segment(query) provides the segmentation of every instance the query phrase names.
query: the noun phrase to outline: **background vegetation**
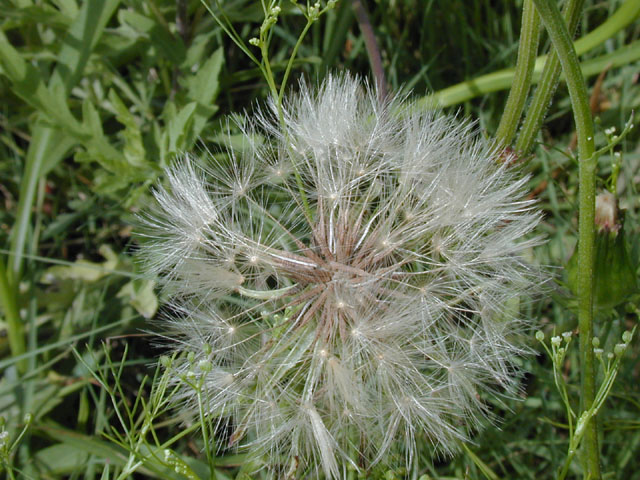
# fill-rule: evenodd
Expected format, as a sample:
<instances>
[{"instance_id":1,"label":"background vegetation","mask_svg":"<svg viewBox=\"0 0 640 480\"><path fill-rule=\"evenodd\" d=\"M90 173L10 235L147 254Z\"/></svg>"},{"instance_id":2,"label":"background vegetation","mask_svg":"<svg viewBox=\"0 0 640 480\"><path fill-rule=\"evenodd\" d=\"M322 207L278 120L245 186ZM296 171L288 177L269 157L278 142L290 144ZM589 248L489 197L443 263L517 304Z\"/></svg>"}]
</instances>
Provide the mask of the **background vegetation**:
<instances>
[{"instance_id":1,"label":"background vegetation","mask_svg":"<svg viewBox=\"0 0 640 480\"><path fill-rule=\"evenodd\" d=\"M163 401L157 387L152 389L156 360L163 350L153 346L152 331L162 300L152 278L141 276L132 256L137 240L131 235L136 214L149 200L150 186L162 178L162 170L182 152L216 147L225 133L227 117L266 100L269 90L259 70L225 34L200 1L144 0L0 0L0 249L2 322L0 326L0 413L5 421L0 436L0 469L10 478L209 478L202 436ZM367 3L390 90L420 97L469 79L515 66L522 2L507 0L381 0ZM420 473L435 478L552 478L566 456L568 437L564 406L556 390L550 358L543 354L524 361L523 400L493 407L502 424L480 432L465 452L453 459L432 459L429 450L422 453ZM537 262L549 266L558 281L549 297L523 307L541 330L562 332L576 328L574 302L563 267L568 266L577 236L577 166L572 149L575 142L567 89L560 85L533 155L521 159L522 168L531 173L531 188L546 216L541 229L549 241L531 253ZM640 478L640 380L638 339L633 339L612 394L600 415L603 472L610 478ZM350 1L344 0L313 25L301 48L291 77L319 81L329 71L346 70L370 77L370 62ZM631 55L610 69L604 60L590 81L593 112L601 119L595 144L606 145L605 127L620 130L640 104L639 60ZM621 207L626 209L625 238L634 279L638 274L640 155L636 128L614 150L623 154L617 186ZM605 351L611 351L623 331L637 325L640 299L627 279L626 295L600 306L595 327ZM278 79L306 21L289 2L282 2L282 14L274 28L269 53ZM459 115L476 119L484 135L494 134L506 100L506 91L495 91L448 106ZM244 40L256 36L264 15L260 2L237 0L224 2L224 13ZM640 25L635 22L580 57L586 63L610 58L640 38ZM625 2L588 0L577 33L581 36L607 20ZM248 458L224 450L215 461L218 478L249 478ZM577 349L572 347L561 365L576 403L579 380ZM615 158L613 150L599 157L599 190L607 186ZM403 478L403 473L381 469L370 475L381 478ZM15 356L17 335L26 340L22 355ZM541 53L548 51L548 40L542 36ZM578 460L569 474L581 474ZM531 346L540 349L532 335Z\"/></svg>"}]
</instances>

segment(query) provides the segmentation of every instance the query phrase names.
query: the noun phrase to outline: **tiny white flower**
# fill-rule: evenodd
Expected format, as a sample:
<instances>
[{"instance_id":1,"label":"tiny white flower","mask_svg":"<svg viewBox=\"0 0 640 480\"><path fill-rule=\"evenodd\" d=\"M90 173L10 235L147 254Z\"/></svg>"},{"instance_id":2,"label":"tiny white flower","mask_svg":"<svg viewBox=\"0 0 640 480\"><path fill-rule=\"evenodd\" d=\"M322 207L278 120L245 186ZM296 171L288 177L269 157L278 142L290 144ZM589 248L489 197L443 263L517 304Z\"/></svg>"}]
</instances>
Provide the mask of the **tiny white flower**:
<instances>
[{"instance_id":1,"label":"tiny white flower","mask_svg":"<svg viewBox=\"0 0 640 480\"><path fill-rule=\"evenodd\" d=\"M163 275L174 297L175 318L166 325L175 350L195 353L190 362L186 355L175 358L176 378L192 377L197 364L207 414L233 426L225 444L259 449L279 473L293 469L343 479L347 471L390 460L390 453L401 451L410 465L419 442L430 441L435 452L450 453L489 415L480 395L511 393L518 384L513 359L526 351L521 335L528 325L507 307L511 300L531 290L539 275L520 256L538 240L525 238L541 218L524 194L526 180L474 135L470 125L438 113L419 111L402 99L380 102L375 92L351 77L329 77L316 92L305 86L283 105L284 127L269 113L260 113L242 126L247 142L242 151L200 161L188 156L168 171L168 187L156 190L157 207L145 217L148 241L141 252L152 272ZM196 412L198 392L185 383L179 400ZM263 143L255 140L259 133L267 138Z\"/></svg>"}]
</instances>

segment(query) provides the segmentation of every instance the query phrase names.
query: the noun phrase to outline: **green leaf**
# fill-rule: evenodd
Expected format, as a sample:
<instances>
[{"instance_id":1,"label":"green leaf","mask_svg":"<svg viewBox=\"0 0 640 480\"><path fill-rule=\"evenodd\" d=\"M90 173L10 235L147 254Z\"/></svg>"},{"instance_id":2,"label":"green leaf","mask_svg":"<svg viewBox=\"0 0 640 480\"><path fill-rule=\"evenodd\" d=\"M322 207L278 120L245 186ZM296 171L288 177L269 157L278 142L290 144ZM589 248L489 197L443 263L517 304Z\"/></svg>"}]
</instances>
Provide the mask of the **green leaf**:
<instances>
[{"instance_id":1,"label":"green leaf","mask_svg":"<svg viewBox=\"0 0 640 480\"><path fill-rule=\"evenodd\" d=\"M210 29L196 35L192 40L186 52L185 60L179 67L186 70L193 68L196 64L200 64L207 53L208 48L212 41L212 37L216 34L217 29Z\"/></svg>"},{"instance_id":2,"label":"green leaf","mask_svg":"<svg viewBox=\"0 0 640 480\"><path fill-rule=\"evenodd\" d=\"M158 54L165 56L170 62L177 66L183 63L186 57L186 49L181 38L175 36L156 21L132 10L121 10L118 15L121 22L128 24L136 30L147 34L151 43L155 48Z\"/></svg>"},{"instance_id":3,"label":"green leaf","mask_svg":"<svg viewBox=\"0 0 640 480\"><path fill-rule=\"evenodd\" d=\"M193 138L192 128L195 113L198 106L197 102L191 102L187 104L177 113L175 103L168 103L165 112L165 116L169 118L168 124L164 134L164 142L166 154L171 157L187 150L190 145Z\"/></svg>"},{"instance_id":4,"label":"green leaf","mask_svg":"<svg viewBox=\"0 0 640 480\"><path fill-rule=\"evenodd\" d=\"M66 15L72 18L76 18L78 11L78 6L76 0L52 0L52 3L56 5L59 10Z\"/></svg>"},{"instance_id":5,"label":"green leaf","mask_svg":"<svg viewBox=\"0 0 640 480\"><path fill-rule=\"evenodd\" d=\"M125 107L114 94L110 98L117 112L117 117L126 127L121 134L124 138L125 144L123 151L113 146L102 130L102 121L98 112L89 100L83 101L83 129L88 132L88 137L83 143L86 151L77 152L75 156L76 161L88 163L95 161L104 169L97 169L94 178L94 190L99 193L108 194L134 187L135 194L130 191L126 199L126 203L134 202L136 197L140 193L137 189L136 184L152 181L157 177L157 167L146 160L141 134L135 120Z\"/></svg>"},{"instance_id":6,"label":"green leaf","mask_svg":"<svg viewBox=\"0 0 640 480\"><path fill-rule=\"evenodd\" d=\"M37 452L34 456L34 460L40 469L49 473L58 475L69 474L77 470L81 470L86 464L89 454L76 448L75 446L64 444L58 444L45 448Z\"/></svg>"},{"instance_id":7,"label":"green leaf","mask_svg":"<svg viewBox=\"0 0 640 480\"><path fill-rule=\"evenodd\" d=\"M164 459L171 468L177 473L181 475L188 480L200 480L200 479L187 463L174 452L170 449L166 449L164 453L165 455Z\"/></svg>"},{"instance_id":8,"label":"green leaf","mask_svg":"<svg viewBox=\"0 0 640 480\"><path fill-rule=\"evenodd\" d=\"M42 24L43 23L50 27L58 29L66 29L72 22L76 12L64 11L59 11L55 8L49 5L35 5L21 8L6 8L4 12L7 20L12 19L2 26L5 31L10 30L14 21L17 27L24 28L28 25Z\"/></svg>"},{"instance_id":9,"label":"green leaf","mask_svg":"<svg viewBox=\"0 0 640 480\"><path fill-rule=\"evenodd\" d=\"M59 89L50 90L45 86L38 69L23 59L20 54L8 41L4 33L0 30L0 65L4 74L9 78L13 92L34 108L44 113L48 120L55 123L57 127L73 133L78 136L83 136L80 126L69 110L64 92Z\"/></svg>"},{"instance_id":10,"label":"green leaf","mask_svg":"<svg viewBox=\"0 0 640 480\"><path fill-rule=\"evenodd\" d=\"M40 176L46 176L62 159L66 157L69 151L78 144L77 138L69 135L63 130L51 128L55 142L50 142L47 146L48 148L40 170Z\"/></svg>"},{"instance_id":11,"label":"green leaf","mask_svg":"<svg viewBox=\"0 0 640 480\"><path fill-rule=\"evenodd\" d=\"M50 80L49 86L62 85L67 95L77 82L82 74L90 55L110 18L121 0L101 0L99 1L87 1L83 2L81 9L68 31L58 56L58 62Z\"/></svg>"},{"instance_id":12,"label":"green leaf","mask_svg":"<svg viewBox=\"0 0 640 480\"><path fill-rule=\"evenodd\" d=\"M116 295L119 298L128 298L129 303L145 318L150 318L154 316L158 308L159 304L158 299L154 291L155 283L153 280L145 279L136 279L125 284Z\"/></svg>"},{"instance_id":13,"label":"green leaf","mask_svg":"<svg viewBox=\"0 0 640 480\"><path fill-rule=\"evenodd\" d=\"M77 260L72 266L64 266L58 265L48 268L43 275L42 282L49 285L55 281L70 279L87 281L88 282L94 282L111 273L118 265L119 259L116 253L108 245L104 245L99 248L100 253L106 260L101 263L93 262L83 259Z\"/></svg>"},{"instance_id":14,"label":"green leaf","mask_svg":"<svg viewBox=\"0 0 640 480\"><path fill-rule=\"evenodd\" d=\"M201 66L196 74L185 79L184 84L187 90L187 94L190 99L199 103L205 106L211 106L217 97L219 90L219 77L222 65L224 64L224 58L222 48L218 48L205 63Z\"/></svg>"},{"instance_id":15,"label":"green leaf","mask_svg":"<svg viewBox=\"0 0 640 480\"><path fill-rule=\"evenodd\" d=\"M81 452L85 452L94 455L99 458L108 460L111 464L122 467L125 463L128 456L127 452L123 449L109 442L99 440L94 437L81 434L73 431L46 426L39 426L34 427L46 434L50 437Z\"/></svg>"},{"instance_id":16,"label":"green leaf","mask_svg":"<svg viewBox=\"0 0 640 480\"><path fill-rule=\"evenodd\" d=\"M147 166L146 154L142 139L142 134L135 118L114 90L110 90L108 96L116 113L116 119L125 127L121 134L124 140L124 146L123 150L125 159L130 165L140 167Z\"/></svg>"},{"instance_id":17,"label":"green leaf","mask_svg":"<svg viewBox=\"0 0 640 480\"><path fill-rule=\"evenodd\" d=\"M192 133L194 137L198 137L201 133L209 118L215 114L218 108L214 103L219 92L219 78L224 59L222 48L218 48L213 54L201 67L198 72L194 75L185 79L184 83L187 90L187 97L198 103L195 114Z\"/></svg>"},{"instance_id":18,"label":"green leaf","mask_svg":"<svg viewBox=\"0 0 640 480\"><path fill-rule=\"evenodd\" d=\"M129 456L129 452L122 448L106 441L98 440L94 437L81 434L73 431L46 426L40 426L36 428L61 443L71 446L79 451L86 452L100 459L106 460L114 466L123 467ZM176 472L165 464L159 461L164 458L164 450L156 447L148 447L144 444L138 453L134 454L137 460L142 461L142 466L137 469L137 473L164 480L184 480L186 477ZM209 468L206 464L193 458L183 457L172 451L175 461L187 466L189 472L197 476L188 478L202 479L210 478Z\"/></svg>"}]
</instances>

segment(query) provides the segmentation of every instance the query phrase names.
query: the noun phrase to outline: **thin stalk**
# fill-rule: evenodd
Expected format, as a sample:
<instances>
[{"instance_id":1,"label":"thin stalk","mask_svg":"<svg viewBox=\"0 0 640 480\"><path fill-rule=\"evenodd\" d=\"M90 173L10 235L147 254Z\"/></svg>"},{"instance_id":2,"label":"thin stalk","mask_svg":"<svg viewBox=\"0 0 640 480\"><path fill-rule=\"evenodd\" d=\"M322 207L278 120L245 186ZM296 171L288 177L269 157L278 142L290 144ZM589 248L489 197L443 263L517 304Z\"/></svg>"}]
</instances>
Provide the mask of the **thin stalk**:
<instances>
[{"instance_id":1,"label":"thin stalk","mask_svg":"<svg viewBox=\"0 0 640 480\"><path fill-rule=\"evenodd\" d=\"M297 55L298 50L302 42L313 23L311 20L307 19L307 22L296 43L287 64L280 87L278 97L278 104L281 105L283 100L286 85L295 59Z\"/></svg>"},{"instance_id":2,"label":"thin stalk","mask_svg":"<svg viewBox=\"0 0 640 480\"><path fill-rule=\"evenodd\" d=\"M0 301L4 310L8 333L8 339L12 357L20 356L26 352L26 346L23 327L16 301L16 293L9 280L5 266L4 260L0 256ZM27 369L27 359L23 359L17 362L17 368L20 373L25 373Z\"/></svg>"},{"instance_id":3,"label":"thin stalk","mask_svg":"<svg viewBox=\"0 0 640 480\"><path fill-rule=\"evenodd\" d=\"M202 396L202 385L198 385L197 392L197 396L199 411L201 430L203 438L203 442L205 446L205 451L210 469L210 480L216 480L217 477L214 465L215 465L214 459L211 453L211 445L208 438L208 434L209 430L208 425L206 421L206 414L205 414Z\"/></svg>"},{"instance_id":4,"label":"thin stalk","mask_svg":"<svg viewBox=\"0 0 640 480\"><path fill-rule=\"evenodd\" d=\"M559 58L566 79L573 110L578 140L579 162L579 213L578 288L578 318L580 334L581 389L582 410L588 410L592 407L595 397L595 381L594 356L592 344L593 332L593 283L595 224L595 190L597 158L595 154L594 131L587 90L570 34L554 0L533 0ZM586 427L585 435L586 459L585 478L596 480L601 478L597 433L597 423L595 416Z\"/></svg>"},{"instance_id":5,"label":"thin stalk","mask_svg":"<svg viewBox=\"0 0 640 480\"><path fill-rule=\"evenodd\" d=\"M525 155L530 151L548 109L551 99L559 81L560 75L562 69L556 51L551 51L547 58L540 81L530 105L517 141L515 149L520 155ZM566 5L564 15L568 30L572 37L575 32L582 9L584 4L584 0L570 0Z\"/></svg>"},{"instance_id":6,"label":"thin stalk","mask_svg":"<svg viewBox=\"0 0 640 480\"><path fill-rule=\"evenodd\" d=\"M262 63L262 67L264 70L264 76L266 80L270 90L271 94L277 103L279 117L281 122L284 122L283 115L281 107L281 103L278 101L279 97L278 91L275 82L275 78L272 71L269 58L268 47L268 43L265 38L261 38L261 54L263 59Z\"/></svg>"},{"instance_id":7,"label":"thin stalk","mask_svg":"<svg viewBox=\"0 0 640 480\"><path fill-rule=\"evenodd\" d=\"M516 66L514 73L514 80L495 137L495 144L504 148L510 146L514 138L531 85L540 35L540 21L532 0L525 0L523 8L521 32Z\"/></svg>"},{"instance_id":8,"label":"thin stalk","mask_svg":"<svg viewBox=\"0 0 640 480\"><path fill-rule=\"evenodd\" d=\"M206 0L201 0L201 3L216 22L241 51L247 55L251 60L255 64L262 70L263 70L261 63L249 49L224 13L224 11L216 0L216 5L220 11L222 16L222 19L215 13Z\"/></svg>"},{"instance_id":9,"label":"thin stalk","mask_svg":"<svg viewBox=\"0 0 640 480\"><path fill-rule=\"evenodd\" d=\"M376 83L378 95L380 99L386 98L388 89L380 52L370 20L365 6L361 0L352 0L352 5L358 24L363 36L367 52Z\"/></svg>"},{"instance_id":10,"label":"thin stalk","mask_svg":"<svg viewBox=\"0 0 640 480\"><path fill-rule=\"evenodd\" d=\"M307 22L296 43L290 57L286 67L279 91L272 93L277 104L279 120L284 132L287 132L282 105L284 96L285 88L295 59L299 48L308 31L314 22L307 16ZM309 217L312 218L312 213L304 188L303 182L296 165L294 163L294 175L297 187L300 194L304 209ZM269 69L268 73L272 75L267 59L265 63ZM275 90L275 82L273 87ZM263 51L263 58L265 54Z\"/></svg>"},{"instance_id":11,"label":"thin stalk","mask_svg":"<svg viewBox=\"0 0 640 480\"><path fill-rule=\"evenodd\" d=\"M501 90L509 89L514 79L514 68L500 70L468 80L435 92L420 99L418 105L424 108L442 108L456 105L485 94ZM591 32L576 41L575 46L578 55L588 52L634 22L640 15L640 2L636 0L627 0L608 20ZM640 58L640 49L635 46L638 40L630 45L619 48L614 52L587 61L583 64L586 76L597 75L610 62L614 67L627 64ZM537 58L534 71L533 82L538 83L547 56L543 55ZM623 58L619 58L615 52L619 52ZM628 51L630 46L634 51Z\"/></svg>"}]
</instances>

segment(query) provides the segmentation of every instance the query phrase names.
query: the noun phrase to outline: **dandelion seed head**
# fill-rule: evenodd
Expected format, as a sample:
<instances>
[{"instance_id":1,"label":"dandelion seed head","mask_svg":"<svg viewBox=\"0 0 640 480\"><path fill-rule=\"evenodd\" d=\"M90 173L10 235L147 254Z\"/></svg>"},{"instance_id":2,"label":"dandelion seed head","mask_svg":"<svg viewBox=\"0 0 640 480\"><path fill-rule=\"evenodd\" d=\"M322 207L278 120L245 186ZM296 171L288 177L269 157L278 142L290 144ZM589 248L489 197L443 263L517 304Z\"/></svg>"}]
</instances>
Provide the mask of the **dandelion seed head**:
<instances>
[{"instance_id":1,"label":"dandelion seed head","mask_svg":"<svg viewBox=\"0 0 640 480\"><path fill-rule=\"evenodd\" d=\"M186 411L198 412L198 395L191 384L201 375L207 416L232 426L226 445L260 451L272 468L309 470L333 479L343 478L347 470L389 461L399 451L409 466L414 461L419 444L431 443L434 454L453 454L459 441L464 440L490 416L479 394L505 395L519 386L513 359L527 352L520 338L528 323L515 315L509 302L530 291L540 278L537 270L524 262L522 253L539 242L530 235L540 218L533 203L525 198L526 178L498 159L496 152L475 137L472 125L439 113L421 111L402 98L380 101L373 89L348 76L330 77L316 89L301 84L300 92L283 103L284 126L276 120L277 112L263 111L237 122L243 138L242 149L227 148L225 156L185 157L167 172L167 186L156 188L156 205L144 217L146 242L141 253L150 271L162 276L173 297L174 317L166 321L167 341L181 354L171 365L185 381L178 398ZM358 450L358 462L352 458L354 448Z\"/></svg>"}]
</instances>

